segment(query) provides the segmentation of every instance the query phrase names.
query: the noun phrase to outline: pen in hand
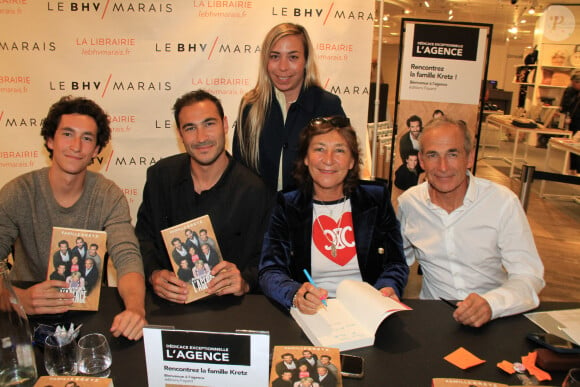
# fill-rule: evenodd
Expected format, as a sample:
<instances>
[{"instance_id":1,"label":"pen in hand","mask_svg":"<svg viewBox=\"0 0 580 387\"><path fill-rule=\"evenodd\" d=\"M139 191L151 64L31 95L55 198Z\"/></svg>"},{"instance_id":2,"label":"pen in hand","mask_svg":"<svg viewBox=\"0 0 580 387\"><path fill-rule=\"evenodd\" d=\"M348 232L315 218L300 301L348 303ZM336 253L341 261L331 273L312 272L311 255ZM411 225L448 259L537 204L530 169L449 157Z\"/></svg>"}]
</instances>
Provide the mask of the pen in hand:
<instances>
[{"instance_id":1,"label":"pen in hand","mask_svg":"<svg viewBox=\"0 0 580 387\"><path fill-rule=\"evenodd\" d=\"M457 307L457 305L448 300L441 297L440 296L440 300L444 302L448 305L452 307L454 309L458 308Z\"/></svg>"},{"instance_id":2,"label":"pen in hand","mask_svg":"<svg viewBox=\"0 0 580 387\"><path fill-rule=\"evenodd\" d=\"M311 284L315 287L318 288L318 287L309 273L307 269L304 269L303 271L310 284ZM325 307L327 306L327 302L325 298L320 300L322 301L322 302Z\"/></svg>"}]
</instances>

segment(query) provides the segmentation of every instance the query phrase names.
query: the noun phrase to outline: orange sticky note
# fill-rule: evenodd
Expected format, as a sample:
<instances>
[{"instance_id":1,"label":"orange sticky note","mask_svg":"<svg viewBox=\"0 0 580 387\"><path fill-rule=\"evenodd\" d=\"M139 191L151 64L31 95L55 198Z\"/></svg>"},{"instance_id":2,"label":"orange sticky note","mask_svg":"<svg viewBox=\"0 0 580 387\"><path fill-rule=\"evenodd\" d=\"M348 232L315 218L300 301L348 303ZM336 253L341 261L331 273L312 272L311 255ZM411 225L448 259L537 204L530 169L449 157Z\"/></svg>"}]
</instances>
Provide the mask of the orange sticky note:
<instances>
[{"instance_id":1,"label":"orange sticky note","mask_svg":"<svg viewBox=\"0 0 580 387\"><path fill-rule=\"evenodd\" d=\"M548 373L535 366L537 356L537 352L531 352L526 356L521 357L523 363L530 375L534 375L539 381L551 380L551 375Z\"/></svg>"},{"instance_id":2,"label":"orange sticky note","mask_svg":"<svg viewBox=\"0 0 580 387\"><path fill-rule=\"evenodd\" d=\"M458 367L465 370L466 369L483 363L486 361L479 358L468 351L465 348L461 347L444 357L444 361L445 360Z\"/></svg>"},{"instance_id":3,"label":"orange sticky note","mask_svg":"<svg viewBox=\"0 0 580 387\"><path fill-rule=\"evenodd\" d=\"M509 374L511 374L515 373L514 367L512 363L506 360L501 361L503 362L497 363L497 367Z\"/></svg>"}]
</instances>

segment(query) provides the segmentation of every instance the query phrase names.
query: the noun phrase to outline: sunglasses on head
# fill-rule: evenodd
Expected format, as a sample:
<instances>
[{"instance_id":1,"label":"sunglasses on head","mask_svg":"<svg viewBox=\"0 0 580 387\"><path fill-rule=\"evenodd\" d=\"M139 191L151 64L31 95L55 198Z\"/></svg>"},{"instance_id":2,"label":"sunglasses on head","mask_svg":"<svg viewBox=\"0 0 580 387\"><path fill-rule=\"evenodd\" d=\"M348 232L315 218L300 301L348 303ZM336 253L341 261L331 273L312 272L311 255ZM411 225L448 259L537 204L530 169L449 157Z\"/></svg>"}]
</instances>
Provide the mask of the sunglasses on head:
<instances>
[{"instance_id":1,"label":"sunglasses on head","mask_svg":"<svg viewBox=\"0 0 580 387\"><path fill-rule=\"evenodd\" d=\"M334 127L342 128L345 127L350 126L350 121L348 117L340 116L333 116L331 117L318 117L311 120L309 124L311 126L330 125Z\"/></svg>"}]
</instances>

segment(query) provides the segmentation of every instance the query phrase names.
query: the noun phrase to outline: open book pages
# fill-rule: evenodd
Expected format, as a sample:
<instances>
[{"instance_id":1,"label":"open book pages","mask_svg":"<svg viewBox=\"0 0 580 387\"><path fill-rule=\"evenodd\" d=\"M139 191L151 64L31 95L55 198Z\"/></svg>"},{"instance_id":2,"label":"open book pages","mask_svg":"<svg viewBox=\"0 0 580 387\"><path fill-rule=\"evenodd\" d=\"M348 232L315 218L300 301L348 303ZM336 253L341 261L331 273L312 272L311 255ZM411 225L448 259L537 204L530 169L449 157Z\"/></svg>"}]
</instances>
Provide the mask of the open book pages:
<instances>
[{"instance_id":1,"label":"open book pages","mask_svg":"<svg viewBox=\"0 0 580 387\"><path fill-rule=\"evenodd\" d=\"M389 297L385 297L377 290L366 282L344 280L338 286L336 299L327 299L327 308L321 308L315 315L307 315L302 313L295 308L291 308L291 314L314 345L329 347L335 347L341 350L348 350L373 345L376 330L382 321L393 313L404 310L410 310L409 307Z\"/></svg>"}]
</instances>

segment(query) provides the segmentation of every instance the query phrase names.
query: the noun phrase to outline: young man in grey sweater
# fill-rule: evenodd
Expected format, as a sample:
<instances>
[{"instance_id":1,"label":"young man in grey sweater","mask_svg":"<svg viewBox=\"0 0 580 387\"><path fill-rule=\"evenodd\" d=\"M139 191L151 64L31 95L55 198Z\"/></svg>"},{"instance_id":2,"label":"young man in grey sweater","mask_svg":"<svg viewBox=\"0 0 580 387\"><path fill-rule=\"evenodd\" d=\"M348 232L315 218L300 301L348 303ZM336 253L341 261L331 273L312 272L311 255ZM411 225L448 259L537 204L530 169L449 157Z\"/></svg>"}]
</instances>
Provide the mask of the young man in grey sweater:
<instances>
[{"instance_id":1,"label":"young man in grey sweater","mask_svg":"<svg viewBox=\"0 0 580 387\"><path fill-rule=\"evenodd\" d=\"M139 247L132 225L127 201L119 187L101 175L87 170L93 159L109 143L111 132L108 117L96 103L84 98L63 97L50 108L47 118L43 122L41 133L52 161L51 166L24 174L7 183L0 191L0 259L5 259L13 249L14 264L11 274L12 280L38 282L27 289L14 288L27 314L54 314L68 311L73 302L72 293L59 293L59 287L69 287L65 281L46 280L49 261L52 230L54 226L72 228L107 231L107 249L118 271L118 289L126 308L113 319L111 333L117 337L121 335L133 340L141 339L143 327L146 323L144 301L145 290L143 268Z\"/></svg>"}]
</instances>

